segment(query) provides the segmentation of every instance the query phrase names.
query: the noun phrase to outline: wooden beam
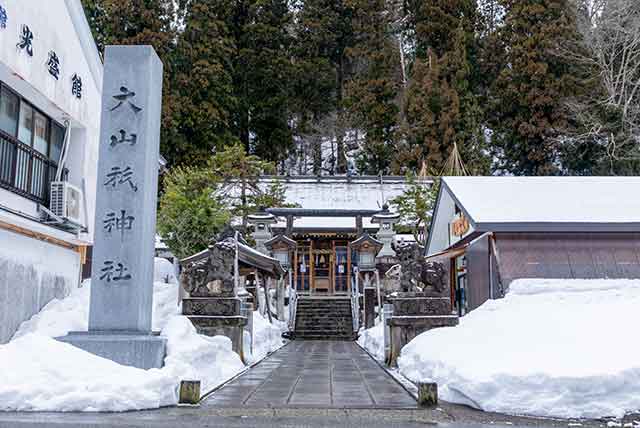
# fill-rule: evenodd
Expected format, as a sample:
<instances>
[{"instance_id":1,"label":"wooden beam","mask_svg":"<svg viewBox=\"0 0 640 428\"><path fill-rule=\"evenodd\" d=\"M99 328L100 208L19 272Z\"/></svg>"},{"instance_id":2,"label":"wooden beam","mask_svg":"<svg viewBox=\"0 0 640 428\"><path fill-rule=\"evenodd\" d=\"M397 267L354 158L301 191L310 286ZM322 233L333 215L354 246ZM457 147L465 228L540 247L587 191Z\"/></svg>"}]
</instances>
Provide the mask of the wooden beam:
<instances>
[{"instance_id":1,"label":"wooden beam","mask_svg":"<svg viewBox=\"0 0 640 428\"><path fill-rule=\"evenodd\" d=\"M86 248L86 245L81 245L73 244L68 242L51 236L40 232L36 232L26 228L2 221L0 219L0 228L25 236L45 242L55 245L78 252L82 255L81 248Z\"/></svg>"}]
</instances>

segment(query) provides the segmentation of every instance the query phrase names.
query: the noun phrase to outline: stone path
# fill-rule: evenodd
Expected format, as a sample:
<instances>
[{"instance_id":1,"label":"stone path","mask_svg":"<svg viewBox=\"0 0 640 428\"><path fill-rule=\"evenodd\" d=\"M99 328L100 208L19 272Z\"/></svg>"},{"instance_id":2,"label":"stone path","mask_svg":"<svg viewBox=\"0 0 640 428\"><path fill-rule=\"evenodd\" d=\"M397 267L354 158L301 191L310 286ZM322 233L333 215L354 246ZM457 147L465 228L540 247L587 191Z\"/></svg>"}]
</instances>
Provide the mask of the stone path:
<instances>
[{"instance_id":1,"label":"stone path","mask_svg":"<svg viewBox=\"0 0 640 428\"><path fill-rule=\"evenodd\" d=\"M342 341L294 341L260 363L241 377L226 385L201 403L202 407L233 408L351 408L416 408L416 401L354 342Z\"/></svg>"}]
</instances>

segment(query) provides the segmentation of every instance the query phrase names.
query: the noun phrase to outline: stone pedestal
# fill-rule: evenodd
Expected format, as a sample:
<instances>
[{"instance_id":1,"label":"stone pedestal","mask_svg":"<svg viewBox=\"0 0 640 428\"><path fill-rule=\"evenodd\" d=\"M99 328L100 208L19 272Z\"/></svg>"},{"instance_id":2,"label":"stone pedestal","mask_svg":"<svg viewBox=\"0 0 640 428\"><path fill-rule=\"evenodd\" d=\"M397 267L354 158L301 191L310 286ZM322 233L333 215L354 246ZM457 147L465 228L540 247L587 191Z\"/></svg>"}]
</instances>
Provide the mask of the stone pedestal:
<instances>
[{"instance_id":1,"label":"stone pedestal","mask_svg":"<svg viewBox=\"0 0 640 428\"><path fill-rule=\"evenodd\" d=\"M158 368L162 367L165 355L166 340L155 334L141 334L133 332L96 331L88 332L72 332L65 336L56 339L60 341L71 344L88 352L113 361L119 364L145 369Z\"/></svg>"},{"instance_id":2,"label":"stone pedestal","mask_svg":"<svg viewBox=\"0 0 640 428\"><path fill-rule=\"evenodd\" d=\"M199 333L209 336L223 335L229 337L232 342L232 349L244 359L243 338L243 332L248 322L247 318L242 312L242 299L235 297L192 297L183 299L183 315L187 316Z\"/></svg>"},{"instance_id":3,"label":"stone pedestal","mask_svg":"<svg viewBox=\"0 0 640 428\"><path fill-rule=\"evenodd\" d=\"M401 349L418 335L433 328L453 326L458 325L458 316L452 313L450 297L439 295L435 293L414 293L406 292L389 299L393 307L393 315L386 321L389 328L391 348L387 363L391 366L396 366Z\"/></svg>"}]
</instances>

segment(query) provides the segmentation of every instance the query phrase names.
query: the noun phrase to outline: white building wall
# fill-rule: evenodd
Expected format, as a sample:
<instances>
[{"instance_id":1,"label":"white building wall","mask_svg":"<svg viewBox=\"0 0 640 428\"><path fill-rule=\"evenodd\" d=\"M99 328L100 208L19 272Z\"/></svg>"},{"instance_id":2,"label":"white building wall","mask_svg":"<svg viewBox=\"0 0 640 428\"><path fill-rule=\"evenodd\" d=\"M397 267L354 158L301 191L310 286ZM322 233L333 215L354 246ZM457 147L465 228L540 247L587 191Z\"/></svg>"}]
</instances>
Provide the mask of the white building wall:
<instances>
[{"instance_id":1,"label":"white building wall","mask_svg":"<svg viewBox=\"0 0 640 428\"><path fill-rule=\"evenodd\" d=\"M0 229L0 296L0 344L8 341L22 321L26 320L36 313L53 298L63 298L77 285L80 266L80 255L75 251L34 239L12 232Z\"/></svg>"},{"instance_id":2,"label":"white building wall","mask_svg":"<svg viewBox=\"0 0 640 428\"><path fill-rule=\"evenodd\" d=\"M85 192L89 233L76 236L1 210L0 222L33 231L75 244L92 243L95 202L96 172L99 137L102 76L102 66L79 0L5 0L0 3L6 10L8 18L6 28L0 28L0 79L38 109L59 123L70 122L71 137L66 166L69 170L69 181ZM8 341L22 321L27 320L53 298L62 298L78 285L80 269L80 255L77 251L49 243L0 227L0 343ZM28 216L38 217L37 203L0 188L0 205ZM33 58L17 47L23 24L28 25L33 34ZM50 50L55 51L60 61L60 75L58 81L50 74L46 65ZM82 78L82 98L78 99L72 93L72 77L75 73Z\"/></svg>"},{"instance_id":3,"label":"white building wall","mask_svg":"<svg viewBox=\"0 0 640 428\"><path fill-rule=\"evenodd\" d=\"M427 249L427 255L431 255L444 250L450 246L450 242L449 225L455 214L455 202L449 193L446 188L442 188L434 214L434 220L431 228L428 248Z\"/></svg>"},{"instance_id":4,"label":"white building wall","mask_svg":"<svg viewBox=\"0 0 640 428\"><path fill-rule=\"evenodd\" d=\"M8 18L6 29L0 29L0 79L43 112L62 124L67 118L71 123L71 144L66 166L70 170L69 181L81 189L84 177L89 220L93 218L95 199L96 171L100 121L101 87L101 69L96 70L97 50L92 53L85 47L94 45L93 40L85 41L90 34L80 34L77 28L82 28L82 16L76 16L82 9L71 10L79 5L79 0L11 0L0 3L6 9ZM23 24L27 25L33 33L33 58L17 47ZM60 75L58 81L50 74L46 65L50 50L55 51L60 61ZM73 74L81 77L83 85L82 99L77 99L71 92ZM30 202L18 204L30 215L37 215L36 204ZM92 230L85 239L91 240ZM90 220L89 229L94 226Z\"/></svg>"}]
</instances>

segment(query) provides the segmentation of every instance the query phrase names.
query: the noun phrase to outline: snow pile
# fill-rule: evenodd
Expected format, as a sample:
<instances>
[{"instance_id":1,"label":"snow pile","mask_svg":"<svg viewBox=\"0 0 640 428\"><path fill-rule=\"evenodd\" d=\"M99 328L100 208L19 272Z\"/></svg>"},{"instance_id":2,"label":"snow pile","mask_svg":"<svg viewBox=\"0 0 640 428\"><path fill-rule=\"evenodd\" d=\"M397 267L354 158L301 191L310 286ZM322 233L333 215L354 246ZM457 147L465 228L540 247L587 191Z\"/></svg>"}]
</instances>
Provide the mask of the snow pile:
<instances>
[{"instance_id":1,"label":"snow pile","mask_svg":"<svg viewBox=\"0 0 640 428\"><path fill-rule=\"evenodd\" d=\"M72 331L88 331L88 324L91 280L85 280L80 288L73 289L69 296L63 299L53 299L37 314L30 319L22 323L12 338L15 339L29 333L38 333L46 336L55 337L63 336ZM154 286L152 329L156 331L161 331L169 318L177 314L178 295L179 289L172 265L167 259L155 258L155 279ZM163 278L159 282L157 278Z\"/></svg>"},{"instance_id":2,"label":"snow pile","mask_svg":"<svg viewBox=\"0 0 640 428\"><path fill-rule=\"evenodd\" d=\"M181 316L174 316L168 322L162 332L162 336L167 337L167 355L165 359L165 366L160 370L169 373L177 380L186 380L197 379L201 380L201 392L204 393L235 375L245 367L237 353L232 351L232 344L230 339L224 336L210 337L198 334L188 318Z\"/></svg>"},{"instance_id":3,"label":"snow pile","mask_svg":"<svg viewBox=\"0 0 640 428\"><path fill-rule=\"evenodd\" d=\"M250 353L250 350L248 337L245 337L245 353L247 362L252 363L264 358L267 354L276 350L283 346L285 342L282 337L282 333L287 330L287 326L285 322L281 322L274 319L272 324L269 323L268 319L262 316L259 311L254 311L253 316L253 348Z\"/></svg>"},{"instance_id":4,"label":"snow pile","mask_svg":"<svg viewBox=\"0 0 640 428\"><path fill-rule=\"evenodd\" d=\"M640 343L631 337L633 326L640 325L640 280L518 280L511 284L510 291L504 299L489 301L462 319L457 327L442 328L423 333L403 348L398 362L401 374L414 381L436 380L442 398L447 401L466 404L488 411L541 416L594 418L610 416L621 417L625 414L640 409Z\"/></svg>"},{"instance_id":5,"label":"snow pile","mask_svg":"<svg viewBox=\"0 0 640 428\"><path fill-rule=\"evenodd\" d=\"M154 282L161 282L166 283L177 284L178 282L176 275L176 270L173 264L169 260L162 258L156 257L154 265Z\"/></svg>"},{"instance_id":6,"label":"snow pile","mask_svg":"<svg viewBox=\"0 0 640 428\"><path fill-rule=\"evenodd\" d=\"M176 387L182 379L201 379L203 392L228 379L243 369L244 365L237 354L232 351L230 339L222 336L210 337L199 335L188 319L178 314L178 283L155 282L154 288L153 329L162 331L162 335L167 338L167 355L163 369L143 370L120 365L51 338L73 331L87 331L90 283L86 281L81 288L76 290L66 299L52 301L38 314L22 325L10 343L0 346L0 365L11 370L0 370L0 410L63 411L119 411L154 408L177 403Z\"/></svg>"},{"instance_id":7,"label":"snow pile","mask_svg":"<svg viewBox=\"0 0 640 428\"><path fill-rule=\"evenodd\" d=\"M379 323L371 328L361 331L358 340L358 344L368 351L377 361L384 361L385 356L384 347L384 324Z\"/></svg>"},{"instance_id":8,"label":"snow pile","mask_svg":"<svg viewBox=\"0 0 640 428\"><path fill-rule=\"evenodd\" d=\"M43 335L28 333L0 347L0 362L5 369L0 372L0 410L55 411L122 411L136 409L155 408L176 403L176 379L165 371L155 369L147 371L120 365L111 361L91 354Z\"/></svg>"}]
</instances>

